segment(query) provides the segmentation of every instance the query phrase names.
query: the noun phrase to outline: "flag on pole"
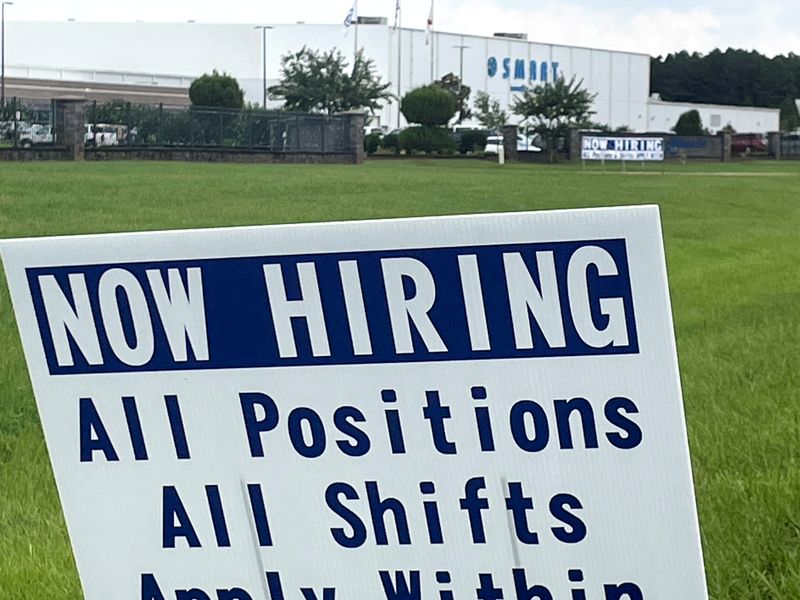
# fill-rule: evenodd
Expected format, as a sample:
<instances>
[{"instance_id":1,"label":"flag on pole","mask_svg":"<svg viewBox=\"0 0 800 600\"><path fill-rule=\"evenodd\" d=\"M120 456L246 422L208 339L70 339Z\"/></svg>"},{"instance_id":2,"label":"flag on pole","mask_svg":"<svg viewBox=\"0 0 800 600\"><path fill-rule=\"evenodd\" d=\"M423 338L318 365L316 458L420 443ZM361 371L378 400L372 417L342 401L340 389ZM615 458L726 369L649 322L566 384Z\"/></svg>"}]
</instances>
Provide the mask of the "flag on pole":
<instances>
[{"instance_id":1,"label":"flag on pole","mask_svg":"<svg viewBox=\"0 0 800 600\"><path fill-rule=\"evenodd\" d=\"M431 4L427 21L426 28L425 44L429 46L432 31L433 23L434 4L434 0L431 0Z\"/></svg>"},{"instance_id":2,"label":"flag on pole","mask_svg":"<svg viewBox=\"0 0 800 600\"><path fill-rule=\"evenodd\" d=\"M396 3L394 19L394 24L393 28L396 30L398 29L400 21L400 13L401 11L400 0L396 0Z\"/></svg>"},{"instance_id":3,"label":"flag on pole","mask_svg":"<svg viewBox=\"0 0 800 600\"><path fill-rule=\"evenodd\" d=\"M348 12L344 20L344 24L346 28L348 28L357 21L357 4L358 0L354 0L353 4L351 8Z\"/></svg>"}]
</instances>

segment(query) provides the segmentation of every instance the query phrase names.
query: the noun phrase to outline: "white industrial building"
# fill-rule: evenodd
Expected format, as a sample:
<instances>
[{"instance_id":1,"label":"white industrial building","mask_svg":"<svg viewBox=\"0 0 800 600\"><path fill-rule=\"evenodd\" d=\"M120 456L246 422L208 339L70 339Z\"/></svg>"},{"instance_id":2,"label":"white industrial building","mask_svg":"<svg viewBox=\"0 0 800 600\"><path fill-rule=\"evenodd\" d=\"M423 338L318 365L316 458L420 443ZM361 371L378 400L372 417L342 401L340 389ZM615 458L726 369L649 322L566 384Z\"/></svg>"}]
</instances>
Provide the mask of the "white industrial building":
<instances>
[{"instance_id":1,"label":"white industrial building","mask_svg":"<svg viewBox=\"0 0 800 600\"><path fill-rule=\"evenodd\" d=\"M192 79L215 68L236 76L251 103L262 101L263 69L266 64L266 85L274 85L278 80L281 56L307 46L324 51L336 47L351 57L357 44L374 62L381 77L392 84L391 91L397 95L450 73L463 74L463 82L474 90L484 90L507 106L528 86L550 82L555 76L576 77L596 96L594 121L615 127L626 126L635 131L669 131L681 113L694 107L700 111L704 125L714 132L729 124L738 131L765 132L779 129L779 110L670 103L649 96L650 57L645 54L539 43L502 35L485 37L405 28L395 29L383 19L374 19L374 24L345 25L275 24L266 30L266 53L262 45L262 31L256 24L41 22L6 22L6 76L18 80L56 80L86 83L87 90L100 83L187 88ZM376 113L373 125L388 129L405 125L395 100Z\"/></svg>"}]
</instances>

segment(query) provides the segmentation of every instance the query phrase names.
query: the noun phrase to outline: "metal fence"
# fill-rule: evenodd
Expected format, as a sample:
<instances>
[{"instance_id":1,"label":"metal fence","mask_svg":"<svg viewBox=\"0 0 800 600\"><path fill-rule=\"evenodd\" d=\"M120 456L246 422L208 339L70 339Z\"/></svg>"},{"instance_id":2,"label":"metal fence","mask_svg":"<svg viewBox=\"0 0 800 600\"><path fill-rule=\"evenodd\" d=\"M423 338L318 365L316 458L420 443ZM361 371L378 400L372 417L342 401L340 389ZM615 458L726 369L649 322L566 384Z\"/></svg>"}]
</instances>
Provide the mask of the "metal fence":
<instances>
[{"instance_id":1,"label":"metal fence","mask_svg":"<svg viewBox=\"0 0 800 600\"><path fill-rule=\"evenodd\" d=\"M4 106L0 106L0 147L20 147L51 146L56 143L56 117L55 102L50 100L15 98L7 99Z\"/></svg>"},{"instance_id":2,"label":"metal fence","mask_svg":"<svg viewBox=\"0 0 800 600\"><path fill-rule=\"evenodd\" d=\"M345 116L313 115L251 109L241 110L213 108L174 108L163 106L139 105L122 102L103 103L91 102L86 106L86 143L90 146L219 148L244 149L267 152L293 152L344 153L350 149L349 119Z\"/></svg>"},{"instance_id":3,"label":"metal fence","mask_svg":"<svg viewBox=\"0 0 800 600\"><path fill-rule=\"evenodd\" d=\"M795 158L800 157L800 134L794 133L792 134L782 134L780 142L780 157L793 157Z\"/></svg>"},{"instance_id":4,"label":"metal fence","mask_svg":"<svg viewBox=\"0 0 800 600\"><path fill-rule=\"evenodd\" d=\"M719 136L683 136L668 134L664 136L664 147L665 157L670 158L689 159L693 158L714 159L721 160L723 155L723 139Z\"/></svg>"}]
</instances>

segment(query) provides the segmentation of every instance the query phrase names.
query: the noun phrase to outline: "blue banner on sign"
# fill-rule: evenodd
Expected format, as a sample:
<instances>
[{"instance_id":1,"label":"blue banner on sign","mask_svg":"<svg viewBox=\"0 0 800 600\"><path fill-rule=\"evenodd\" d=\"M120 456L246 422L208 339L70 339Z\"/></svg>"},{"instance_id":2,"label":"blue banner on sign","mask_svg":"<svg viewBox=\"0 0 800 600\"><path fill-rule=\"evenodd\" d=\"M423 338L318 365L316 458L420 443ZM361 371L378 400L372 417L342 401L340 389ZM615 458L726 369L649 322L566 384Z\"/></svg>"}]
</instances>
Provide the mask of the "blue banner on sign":
<instances>
[{"instance_id":1,"label":"blue banner on sign","mask_svg":"<svg viewBox=\"0 0 800 600\"><path fill-rule=\"evenodd\" d=\"M27 269L27 276L50 373L68 374L410 362L638 353L638 343L625 241L615 239L590 241L214 259L77 266Z\"/></svg>"}]
</instances>

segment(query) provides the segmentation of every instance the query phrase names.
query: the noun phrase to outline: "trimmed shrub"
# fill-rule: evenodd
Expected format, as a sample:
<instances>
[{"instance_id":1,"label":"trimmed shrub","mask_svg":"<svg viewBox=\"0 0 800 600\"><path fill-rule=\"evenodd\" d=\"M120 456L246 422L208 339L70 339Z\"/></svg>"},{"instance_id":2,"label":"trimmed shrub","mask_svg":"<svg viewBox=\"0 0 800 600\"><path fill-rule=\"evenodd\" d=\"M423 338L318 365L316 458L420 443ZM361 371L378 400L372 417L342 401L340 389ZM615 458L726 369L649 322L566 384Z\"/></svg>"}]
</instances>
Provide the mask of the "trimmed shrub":
<instances>
[{"instance_id":1,"label":"trimmed shrub","mask_svg":"<svg viewBox=\"0 0 800 600\"><path fill-rule=\"evenodd\" d=\"M486 131L482 130L473 129L471 130L463 130L459 132L459 136L458 149L461 154L467 154L473 152L479 152L483 151L486 145L488 134Z\"/></svg>"},{"instance_id":2,"label":"trimmed shrub","mask_svg":"<svg viewBox=\"0 0 800 600\"><path fill-rule=\"evenodd\" d=\"M381 139L381 134L376 132L368 134L364 138L364 149L367 154L374 154L378 149L380 145Z\"/></svg>"},{"instance_id":3,"label":"trimmed shrub","mask_svg":"<svg viewBox=\"0 0 800 600\"><path fill-rule=\"evenodd\" d=\"M401 148L399 135L396 133L391 133L384 136L381 141L381 146L386 149L391 151L396 154L399 154Z\"/></svg>"},{"instance_id":4,"label":"trimmed shrub","mask_svg":"<svg viewBox=\"0 0 800 600\"><path fill-rule=\"evenodd\" d=\"M418 124L429 127L442 126L446 125L455 114L457 109L457 101L451 93L434 84L410 90L401 100L401 112L408 122Z\"/></svg>"},{"instance_id":5,"label":"trimmed shrub","mask_svg":"<svg viewBox=\"0 0 800 600\"><path fill-rule=\"evenodd\" d=\"M225 73L220 74L215 70L210 74L205 74L193 81L189 90L189 95L193 106L204 107L218 107L242 109L244 105L244 93L235 78Z\"/></svg>"},{"instance_id":6,"label":"trimmed shrub","mask_svg":"<svg viewBox=\"0 0 800 600\"><path fill-rule=\"evenodd\" d=\"M453 154L456 149L456 145L447 129L436 127L411 127L402 131L400 135L400 144L402 149L411 154L417 152L444 154Z\"/></svg>"},{"instance_id":7,"label":"trimmed shrub","mask_svg":"<svg viewBox=\"0 0 800 600\"><path fill-rule=\"evenodd\" d=\"M686 136L698 136L703 135L707 132L703 129L701 117L699 113L695 108L681 114L673 130L677 135Z\"/></svg>"}]
</instances>

